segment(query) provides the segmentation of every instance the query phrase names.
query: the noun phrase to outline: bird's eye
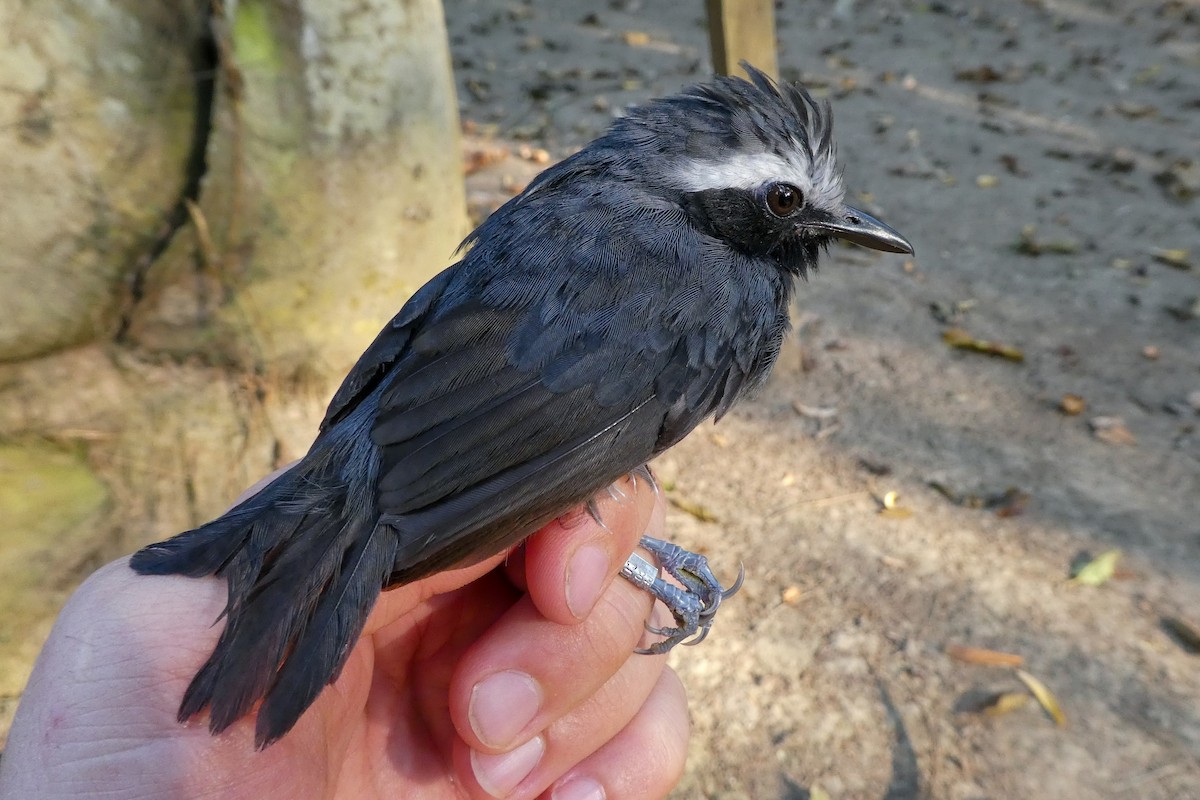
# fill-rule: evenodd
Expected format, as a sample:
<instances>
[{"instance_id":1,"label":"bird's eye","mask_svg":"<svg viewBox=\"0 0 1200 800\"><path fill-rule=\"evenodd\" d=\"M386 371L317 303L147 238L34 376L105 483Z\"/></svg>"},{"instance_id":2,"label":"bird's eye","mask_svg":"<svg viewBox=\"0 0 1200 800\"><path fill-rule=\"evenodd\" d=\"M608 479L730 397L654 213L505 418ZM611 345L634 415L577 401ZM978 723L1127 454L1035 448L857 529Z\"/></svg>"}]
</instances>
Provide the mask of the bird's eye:
<instances>
[{"instance_id":1,"label":"bird's eye","mask_svg":"<svg viewBox=\"0 0 1200 800\"><path fill-rule=\"evenodd\" d=\"M767 205L772 214L779 217L785 217L797 210L803 203L803 196L798 188L790 184L784 183L776 183L769 188L767 195Z\"/></svg>"}]
</instances>

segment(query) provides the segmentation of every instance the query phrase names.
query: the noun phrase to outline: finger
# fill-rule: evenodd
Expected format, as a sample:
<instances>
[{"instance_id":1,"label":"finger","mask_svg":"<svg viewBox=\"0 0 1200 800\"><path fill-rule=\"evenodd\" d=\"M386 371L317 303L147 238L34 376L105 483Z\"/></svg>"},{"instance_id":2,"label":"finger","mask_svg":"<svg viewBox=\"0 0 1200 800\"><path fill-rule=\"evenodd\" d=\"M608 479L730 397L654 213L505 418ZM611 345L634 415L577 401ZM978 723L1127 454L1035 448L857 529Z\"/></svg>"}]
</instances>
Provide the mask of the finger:
<instances>
[{"instance_id":1,"label":"finger","mask_svg":"<svg viewBox=\"0 0 1200 800\"><path fill-rule=\"evenodd\" d=\"M683 773L690 731L686 692L674 670L665 669L653 691L628 725L599 749L575 765L566 775L555 781L553 787L543 795L548 800L589 800L593 798L608 800L647 800L663 798L675 787Z\"/></svg>"},{"instance_id":2,"label":"finger","mask_svg":"<svg viewBox=\"0 0 1200 800\"><path fill-rule=\"evenodd\" d=\"M562 626L545 618L526 595L514 605L461 657L450 687L450 713L461 738L473 749L494 753L514 748L581 704L631 660L644 666L659 660L633 654L651 607L651 597L623 580L612 584L583 623Z\"/></svg>"},{"instance_id":3,"label":"finger","mask_svg":"<svg viewBox=\"0 0 1200 800\"><path fill-rule=\"evenodd\" d=\"M549 619L562 624L574 624L585 618L654 520L660 532L665 513L654 513L657 494L647 479L626 476L595 497L594 506L598 520L584 508L579 508L544 527L526 542L524 576L530 593L538 609Z\"/></svg>"},{"instance_id":4,"label":"finger","mask_svg":"<svg viewBox=\"0 0 1200 800\"><path fill-rule=\"evenodd\" d=\"M502 753L486 753L468 748L464 742L456 742L455 761L457 768L468 770L466 784L477 797L533 798L573 766L599 750L625 728L643 706L656 685L665 666L665 660L660 657L633 656L612 677L595 692L540 732L510 751Z\"/></svg>"}]
</instances>

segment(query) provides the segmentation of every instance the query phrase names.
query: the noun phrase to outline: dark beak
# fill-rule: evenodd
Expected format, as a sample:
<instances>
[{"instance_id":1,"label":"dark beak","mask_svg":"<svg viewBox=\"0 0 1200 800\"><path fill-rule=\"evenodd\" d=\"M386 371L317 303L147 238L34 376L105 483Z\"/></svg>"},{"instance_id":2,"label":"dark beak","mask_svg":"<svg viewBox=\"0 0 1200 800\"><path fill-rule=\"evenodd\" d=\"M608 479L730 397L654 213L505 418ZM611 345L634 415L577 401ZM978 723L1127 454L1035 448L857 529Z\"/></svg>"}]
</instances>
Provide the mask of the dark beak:
<instances>
[{"instance_id":1,"label":"dark beak","mask_svg":"<svg viewBox=\"0 0 1200 800\"><path fill-rule=\"evenodd\" d=\"M844 206L841 218L832 215L826 220L806 223L810 226L826 232L830 235L875 250L896 253L915 254L911 244L895 230L868 214L852 207Z\"/></svg>"}]
</instances>

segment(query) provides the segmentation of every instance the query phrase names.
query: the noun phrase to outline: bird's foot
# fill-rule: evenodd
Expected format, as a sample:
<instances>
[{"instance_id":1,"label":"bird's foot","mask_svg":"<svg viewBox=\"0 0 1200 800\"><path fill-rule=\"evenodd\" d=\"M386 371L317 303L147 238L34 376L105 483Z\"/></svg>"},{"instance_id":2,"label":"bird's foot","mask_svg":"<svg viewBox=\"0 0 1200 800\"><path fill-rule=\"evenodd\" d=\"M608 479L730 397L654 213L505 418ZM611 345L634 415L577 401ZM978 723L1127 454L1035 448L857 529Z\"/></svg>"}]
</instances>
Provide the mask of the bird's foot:
<instances>
[{"instance_id":1,"label":"bird's foot","mask_svg":"<svg viewBox=\"0 0 1200 800\"><path fill-rule=\"evenodd\" d=\"M638 648L636 652L647 654L660 654L668 651L678 644L697 645L706 638L721 602L740 589L744 578L744 569L740 567L738 576L731 588L725 589L714 576L705 557L686 550L672 543L643 535L640 545L656 557L661 568L683 585L678 586L660 577L658 568L634 552L620 571L624 577L662 602L672 614L676 623L675 627L658 628L647 624L647 631L664 638L646 648Z\"/></svg>"}]
</instances>

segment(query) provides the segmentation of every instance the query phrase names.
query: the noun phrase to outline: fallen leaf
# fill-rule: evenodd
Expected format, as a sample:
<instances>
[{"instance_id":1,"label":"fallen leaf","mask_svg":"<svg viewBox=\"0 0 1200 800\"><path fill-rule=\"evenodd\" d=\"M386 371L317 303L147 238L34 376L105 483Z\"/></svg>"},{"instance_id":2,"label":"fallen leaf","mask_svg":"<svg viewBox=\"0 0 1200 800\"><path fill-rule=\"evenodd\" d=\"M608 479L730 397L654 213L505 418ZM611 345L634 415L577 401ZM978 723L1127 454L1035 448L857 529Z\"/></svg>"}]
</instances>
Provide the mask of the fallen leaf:
<instances>
[{"instance_id":1,"label":"fallen leaf","mask_svg":"<svg viewBox=\"0 0 1200 800\"><path fill-rule=\"evenodd\" d=\"M627 31L622 34L622 38L625 44L632 47L646 47L650 42L650 35L641 31Z\"/></svg>"},{"instance_id":2,"label":"fallen leaf","mask_svg":"<svg viewBox=\"0 0 1200 800\"><path fill-rule=\"evenodd\" d=\"M1025 665L1022 655L982 648L953 644L946 647L947 655L961 662L979 665L990 666L1011 667L1016 668Z\"/></svg>"},{"instance_id":3,"label":"fallen leaf","mask_svg":"<svg viewBox=\"0 0 1200 800\"><path fill-rule=\"evenodd\" d=\"M1123 116L1134 119L1142 118L1156 115L1159 112L1156 106L1149 104L1142 104L1124 101L1115 104L1114 109Z\"/></svg>"},{"instance_id":4,"label":"fallen leaf","mask_svg":"<svg viewBox=\"0 0 1200 800\"><path fill-rule=\"evenodd\" d=\"M1073 416L1081 414L1086 408L1086 401L1079 395L1069 393L1063 395L1060 400L1059 407L1062 413L1069 416Z\"/></svg>"},{"instance_id":5,"label":"fallen leaf","mask_svg":"<svg viewBox=\"0 0 1200 800\"><path fill-rule=\"evenodd\" d=\"M1175 639L1191 654L1200 654L1200 629L1180 617L1169 616L1162 619L1162 624L1169 634Z\"/></svg>"},{"instance_id":6,"label":"fallen leaf","mask_svg":"<svg viewBox=\"0 0 1200 800\"><path fill-rule=\"evenodd\" d=\"M1030 498L1029 494L1015 487L1010 487L1000 494L991 496L984 499L983 508L992 511L997 517L1004 518L1014 517L1023 513L1028 506Z\"/></svg>"},{"instance_id":7,"label":"fallen leaf","mask_svg":"<svg viewBox=\"0 0 1200 800\"><path fill-rule=\"evenodd\" d=\"M1110 444L1127 445L1136 445L1137 439L1126 426L1121 417L1099 416L1091 419L1088 423L1095 437Z\"/></svg>"},{"instance_id":8,"label":"fallen leaf","mask_svg":"<svg viewBox=\"0 0 1200 800\"><path fill-rule=\"evenodd\" d=\"M548 151L543 148L533 147L527 144L523 144L518 147L518 153L519 157L527 161L538 164L547 164L550 160L550 155Z\"/></svg>"},{"instance_id":9,"label":"fallen leaf","mask_svg":"<svg viewBox=\"0 0 1200 800\"><path fill-rule=\"evenodd\" d=\"M1190 255L1188 250L1184 249L1173 249L1155 248L1151 250L1151 254L1155 260L1159 262L1180 270L1191 270L1193 266L1190 260Z\"/></svg>"},{"instance_id":10,"label":"fallen leaf","mask_svg":"<svg viewBox=\"0 0 1200 800\"><path fill-rule=\"evenodd\" d=\"M981 83L999 82L1006 80L1006 75L988 64L975 67L957 70L954 74L955 80L970 82Z\"/></svg>"},{"instance_id":11,"label":"fallen leaf","mask_svg":"<svg viewBox=\"0 0 1200 800\"><path fill-rule=\"evenodd\" d=\"M952 347L978 353L1007 359L1016 362L1023 362L1024 354L1019 348L991 341L976 339L961 328L948 328L943 333L943 340Z\"/></svg>"},{"instance_id":12,"label":"fallen leaf","mask_svg":"<svg viewBox=\"0 0 1200 800\"><path fill-rule=\"evenodd\" d=\"M839 412L838 407L819 407L806 405L797 401L792 403L793 409L800 415L809 418L821 420L831 419L837 416Z\"/></svg>"},{"instance_id":13,"label":"fallen leaf","mask_svg":"<svg viewBox=\"0 0 1200 800\"><path fill-rule=\"evenodd\" d=\"M1200 194L1200 161L1179 160L1171 164L1168 168L1154 176L1155 181L1159 184L1170 199L1183 203L1189 201Z\"/></svg>"},{"instance_id":14,"label":"fallen leaf","mask_svg":"<svg viewBox=\"0 0 1200 800\"><path fill-rule=\"evenodd\" d=\"M1167 306L1166 310L1179 321L1184 322L1200 319L1200 296L1193 296L1182 305L1176 306Z\"/></svg>"},{"instance_id":15,"label":"fallen leaf","mask_svg":"<svg viewBox=\"0 0 1200 800\"><path fill-rule=\"evenodd\" d=\"M464 171L466 175L471 175L491 165L507 158L509 154L507 147L497 146L476 148L468 152L465 160Z\"/></svg>"},{"instance_id":16,"label":"fallen leaf","mask_svg":"<svg viewBox=\"0 0 1200 800\"><path fill-rule=\"evenodd\" d=\"M809 788L808 795L810 800L831 800L831 795L818 784L814 783Z\"/></svg>"},{"instance_id":17,"label":"fallen leaf","mask_svg":"<svg viewBox=\"0 0 1200 800\"><path fill-rule=\"evenodd\" d=\"M882 507L879 511L880 516L895 519L904 519L913 516L914 512L910 509L899 505L899 494L895 491L889 491L883 497L880 502Z\"/></svg>"},{"instance_id":18,"label":"fallen leaf","mask_svg":"<svg viewBox=\"0 0 1200 800\"><path fill-rule=\"evenodd\" d=\"M1029 694L1017 691L997 693L988 698L979 710L984 714L991 717L998 717L1019 709L1028 704Z\"/></svg>"},{"instance_id":19,"label":"fallen leaf","mask_svg":"<svg viewBox=\"0 0 1200 800\"><path fill-rule=\"evenodd\" d=\"M792 606L798 605L804 594L803 590L798 586L794 585L790 585L783 590L781 597L783 603Z\"/></svg>"},{"instance_id":20,"label":"fallen leaf","mask_svg":"<svg viewBox=\"0 0 1200 800\"><path fill-rule=\"evenodd\" d=\"M1026 225L1022 230L1014 248L1019 254L1037 257L1044 254L1055 254L1060 255L1073 254L1079 251L1079 244L1073 240L1068 239L1054 240L1042 240L1037 237L1037 228L1033 225Z\"/></svg>"},{"instance_id":21,"label":"fallen leaf","mask_svg":"<svg viewBox=\"0 0 1200 800\"><path fill-rule=\"evenodd\" d=\"M986 189L996 187L999 183L999 179L997 176L989 174L982 174L977 176L975 182L978 188Z\"/></svg>"},{"instance_id":22,"label":"fallen leaf","mask_svg":"<svg viewBox=\"0 0 1200 800\"><path fill-rule=\"evenodd\" d=\"M1154 64L1138 70L1133 79L1135 84L1145 84L1157 78L1161 74L1163 67L1159 64Z\"/></svg>"},{"instance_id":23,"label":"fallen leaf","mask_svg":"<svg viewBox=\"0 0 1200 800\"><path fill-rule=\"evenodd\" d=\"M703 522L714 522L718 521L718 517L711 511L704 506L700 504L678 496L672 495L668 497L669 502L678 509Z\"/></svg>"},{"instance_id":24,"label":"fallen leaf","mask_svg":"<svg viewBox=\"0 0 1200 800\"><path fill-rule=\"evenodd\" d=\"M1043 683L1032 675L1021 669L1016 669L1015 674L1022 681L1042 707L1051 717L1059 727L1065 727L1067 722L1066 718L1055 697Z\"/></svg>"},{"instance_id":25,"label":"fallen leaf","mask_svg":"<svg viewBox=\"0 0 1200 800\"><path fill-rule=\"evenodd\" d=\"M1002 154L999 158L1001 163L1009 173L1018 176L1026 176L1028 173L1021 165L1017 157L1012 154Z\"/></svg>"},{"instance_id":26,"label":"fallen leaf","mask_svg":"<svg viewBox=\"0 0 1200 800\"><path fill-rule=\"evenodd\" d=\"M1110 580L1115 574L1117 563L1121 555L1120 550L1114 549L1105 552L1094 558L1081 564L1076 565L1071 571L1070 585L1078 585L1099 586Z\"/></svg>"},{"instance_id":27,"label":"fallen leaf","mask_svg":"<svg viewBox=\"0 0 1200 800\"><path fill-rule=\"evenodd\" d=\"M938 481L930 481L926 484L955 505L967 508L993 511L999 517L1010 517L1019 515L1027 508L1030 498L1029 494L1017 487L1010 487L1001 492L984 495L973 493L959 492Z\"/></svg>"}]
</instances>

